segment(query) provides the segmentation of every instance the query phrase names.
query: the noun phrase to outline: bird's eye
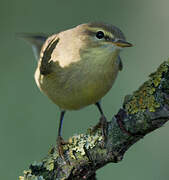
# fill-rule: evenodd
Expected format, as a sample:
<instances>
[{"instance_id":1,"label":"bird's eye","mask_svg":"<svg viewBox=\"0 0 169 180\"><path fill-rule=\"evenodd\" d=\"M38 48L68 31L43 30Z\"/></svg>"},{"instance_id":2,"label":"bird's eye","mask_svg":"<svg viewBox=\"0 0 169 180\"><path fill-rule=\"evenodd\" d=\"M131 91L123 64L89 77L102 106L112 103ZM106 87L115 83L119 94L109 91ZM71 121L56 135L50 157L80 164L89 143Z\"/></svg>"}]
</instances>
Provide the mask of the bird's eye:
<instances>
[{"instance_id":1,"label":"bird's eye","mask_svg":"<svg viewBox=\"0 0 169 180\"><path fill-rule=\"evenodd\" d=\"M99 40L100 39L104 38L104 33L102 31L98 31L96 34L96 36Z\"/></svg>"}]
</instances>

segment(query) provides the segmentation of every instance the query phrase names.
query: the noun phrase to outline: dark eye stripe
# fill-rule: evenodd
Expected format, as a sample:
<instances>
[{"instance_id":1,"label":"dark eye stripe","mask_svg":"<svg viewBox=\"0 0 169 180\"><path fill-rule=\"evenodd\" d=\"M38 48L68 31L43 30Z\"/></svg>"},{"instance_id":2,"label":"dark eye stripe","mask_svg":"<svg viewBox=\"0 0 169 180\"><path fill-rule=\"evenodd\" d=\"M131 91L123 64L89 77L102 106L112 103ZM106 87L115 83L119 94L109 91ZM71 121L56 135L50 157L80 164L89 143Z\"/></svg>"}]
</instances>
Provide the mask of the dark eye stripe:
<instances>
[{"instance_id":1,"label":"dark eye stripe","mask_svg":"<svg viewBox=\"0 0 169 180\"><path fill-rule=\"evenodd\" d=\"M104 40L108 40L112 39L108 36L103 37L106 39Z\"/></svg>"},{"instance_id":2,"label":"dark eye stripe","mask_svg":"<svg viewBox=\"0 0 169 180\"><path fill-rule=\"evenodd\" d=\"M104 37L106 41L115 41L115 39L108 36L106 36Z\"/></svg>"}]
</instances>

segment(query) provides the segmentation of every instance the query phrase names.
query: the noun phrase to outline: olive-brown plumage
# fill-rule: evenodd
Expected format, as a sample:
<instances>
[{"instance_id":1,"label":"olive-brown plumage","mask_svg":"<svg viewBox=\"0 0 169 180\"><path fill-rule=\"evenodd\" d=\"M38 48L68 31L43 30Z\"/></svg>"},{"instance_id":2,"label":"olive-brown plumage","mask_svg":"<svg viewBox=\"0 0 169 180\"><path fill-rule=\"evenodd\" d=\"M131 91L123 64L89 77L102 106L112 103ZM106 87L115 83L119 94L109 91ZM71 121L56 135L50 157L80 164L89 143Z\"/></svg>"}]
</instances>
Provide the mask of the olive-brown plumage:
<instances>
[{"instance_id":1,"label":"olive-brown plumage","mask_svg":"<svg viewBox=\"0 0 169 180\"><path fill-rule=\"evenodd\" d=\"M63 156L61 145L61 127L64 114L66 110L77 110L82 108L91 104L96 104L103 118L104 115L99 102L104 95L110 90L116 78L118 73L122 68L122 63L119 54L122 48L132 46L130 43L126 42L124 35L117 27L103 23L89 23L85 24L82 24L74 28L49 36L45 41L39 40L35 37L29 36L33 39L37 39L38 43L33 43L34 47L39 54L39 59L37 68L35 74L35 80L40 90L44 93L62 110L58 135L59 139L59 153ZM36 44L41 44L42 47L40 53L36 48Z\"/></svg>"}]
</instances>

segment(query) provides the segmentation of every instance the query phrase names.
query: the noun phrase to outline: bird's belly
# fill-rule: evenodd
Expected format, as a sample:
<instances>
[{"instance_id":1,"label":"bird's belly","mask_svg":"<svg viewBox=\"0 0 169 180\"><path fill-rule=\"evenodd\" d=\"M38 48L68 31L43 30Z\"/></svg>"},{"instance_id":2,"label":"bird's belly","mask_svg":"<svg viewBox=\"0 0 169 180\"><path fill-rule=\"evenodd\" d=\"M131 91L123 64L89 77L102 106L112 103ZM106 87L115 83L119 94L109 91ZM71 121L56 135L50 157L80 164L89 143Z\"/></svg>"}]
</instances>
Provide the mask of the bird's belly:
<instances>
[{"instance_id":1,"label":"bird's belly","mask_svg":"<svg viewBox=\"0 0 169 180\"><path fill-rule=\"evenodd\" d=\"M57 105L62 109L67 110L76 110L84 107L88 105L96 103L98 101L109 91L113 84L117 74L118 70L116 72L112 71L108 73L106 73L91 75L91 77L88 73L88 76L82 77L79 75L76 77L70 77L64 78L64 82L54 74L52 74L45 76L39 75L39 79L37 80L36 78L36 81L40 89Z\"/></svg>"},{"instance_id":2,"label":"bird's belly","mask_svg":"<svg viewBox=\"0 0 169 180\"><path fill-rule=\"evenodd\" d=\"M103 88L103 83L99 82L89 82L85 84L83 84L80 82L78 82L78 86L77 88L73 88L67 92L67 91L60 92L60 97L64 94L64 98L59 98L59 97L55 98L54 101L59 106L64 109L73 110L79 109L91 104L93 104L100 100L104 95L108 92L112 85L112 83L105 83L104 81L104 86Z\"/></svg>"}]
</instances>

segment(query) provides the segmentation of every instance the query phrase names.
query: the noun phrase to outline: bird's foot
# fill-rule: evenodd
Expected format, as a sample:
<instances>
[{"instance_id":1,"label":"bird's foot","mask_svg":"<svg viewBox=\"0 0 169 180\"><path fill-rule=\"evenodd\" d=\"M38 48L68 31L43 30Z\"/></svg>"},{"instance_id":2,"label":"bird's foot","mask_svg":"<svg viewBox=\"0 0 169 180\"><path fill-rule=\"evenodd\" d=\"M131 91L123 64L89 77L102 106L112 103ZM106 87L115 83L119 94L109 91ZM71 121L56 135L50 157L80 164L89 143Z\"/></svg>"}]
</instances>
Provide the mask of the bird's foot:
<instances>
[{"instance_id":1,"label":"bird's foot","mask_svg":"<svg viewBox=\"0 0 169 180\"><path fill-rule=\"evenodd\" d=\"M66 159L64 155L64 151L63 146L69 143L67 142L65 142L63 138L60 136L58 136L57 141L57 147L59 155L66 163L66 164L70 165L70 162Z\"/></svg>"},{"instance_id":2,"label":"bird's foot","mask_svg":"<svg viewBox=\"0 0 169 180\"><path fill-rule=\"evenodd\" d=\"M97 125L92 128L92 133L94 133L100 128L102 132L103 143L102 146L105 147L105 143L107 140L107 121L105 116L103 114L100 118L100 119Z\"/></svg>"}]
</instances>

